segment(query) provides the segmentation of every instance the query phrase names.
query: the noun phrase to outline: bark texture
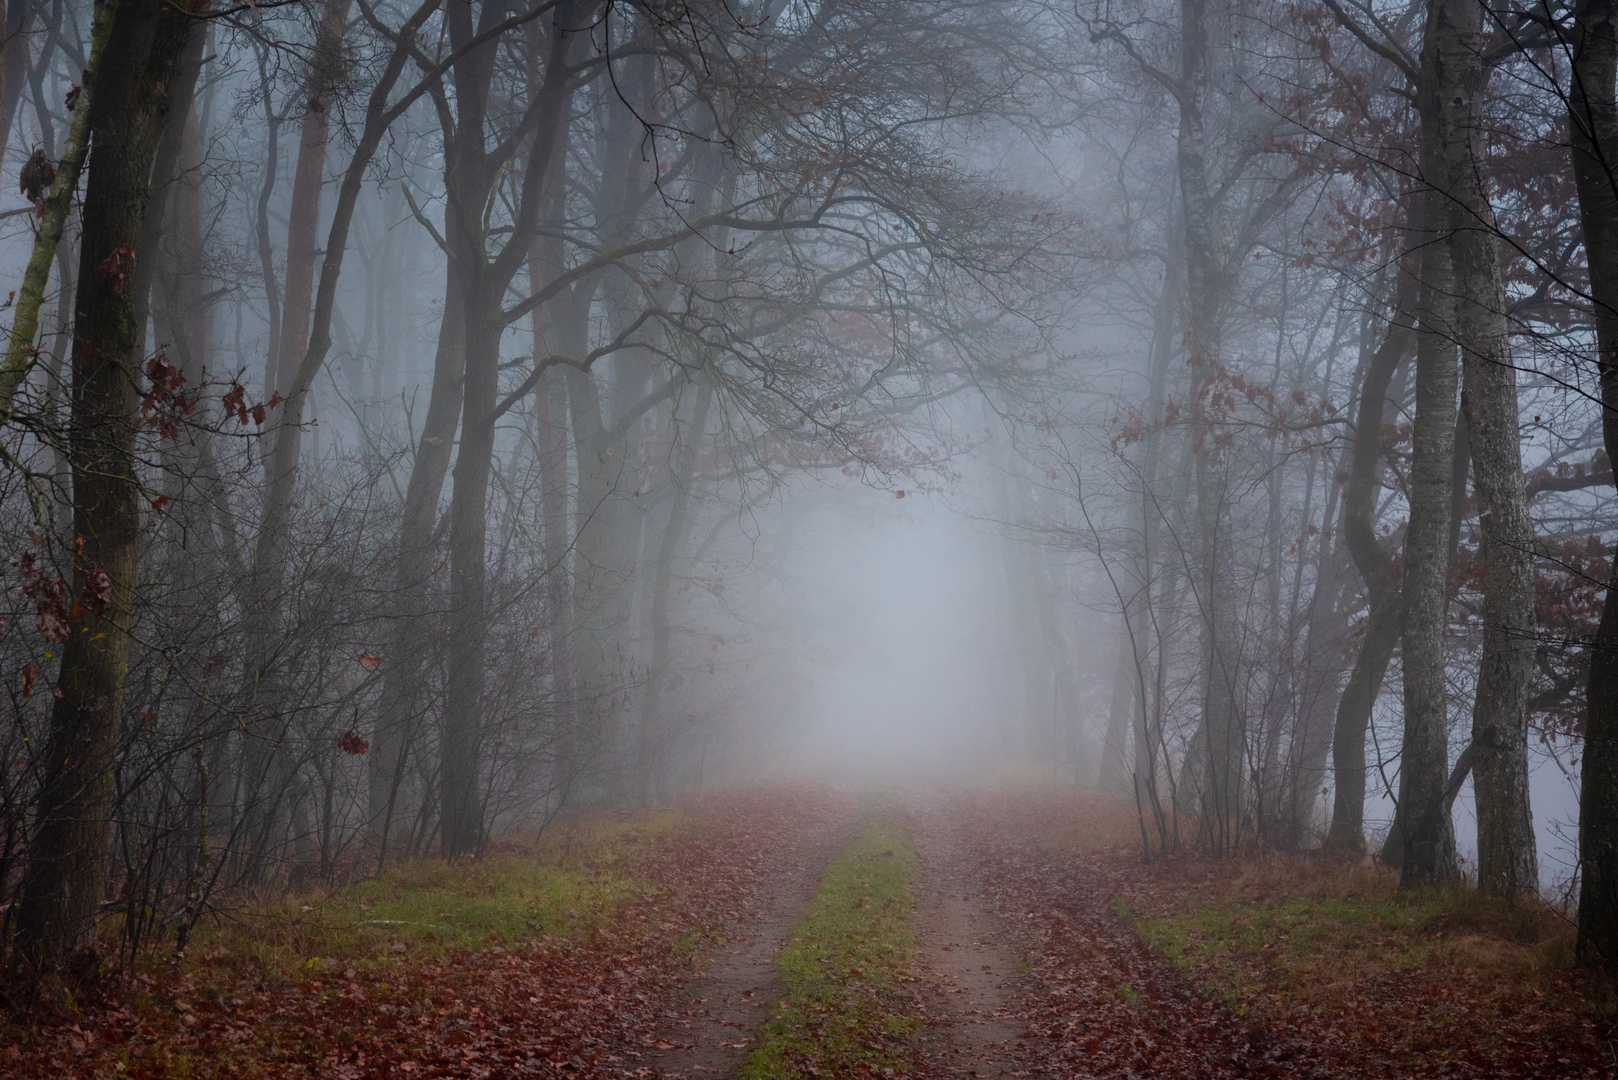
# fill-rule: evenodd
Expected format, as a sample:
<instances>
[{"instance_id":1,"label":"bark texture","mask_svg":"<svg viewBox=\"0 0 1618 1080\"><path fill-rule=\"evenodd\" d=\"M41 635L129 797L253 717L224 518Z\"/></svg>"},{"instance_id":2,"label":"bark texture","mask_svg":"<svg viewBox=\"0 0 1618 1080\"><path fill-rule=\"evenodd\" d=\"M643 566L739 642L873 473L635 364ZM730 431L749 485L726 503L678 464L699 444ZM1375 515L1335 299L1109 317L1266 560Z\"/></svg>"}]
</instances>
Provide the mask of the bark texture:
<instances>
[{"instance_id":1,"label":"bark texture","mask_svg":"<svg viewBox=\"0 0 1618 1080\"><path fill-rule=\"evenodd\" d=\"M66 138L62 159L58 162L55 179L40 206L40 223L15 301L15 312L0 375L0 423L10 418L15 393L26 378L35 358L34 340L38 330L38 315L49 279L50 266L61 244L81 173L90 149L91 122L95 114L95 94L100 72L121 6L119 0L102 0L96 5L88 64L79 100Z\"/></svg>"},{"instance_id":2,"label":"bark texture","mask_svg":"<svg viewBox=\"0 0 1618 1080\"><path fill-rule=\"evenodd\" d=\"M1512 361L1497 238L1487 192L1488 128L1482 113L1487 84L1484 9L1475 3L1459 8L1456 27L1467 66L1456 74L1458 92L1442 98L1455 138L1449 143L1455 187L1448 204L1457 323L1461 343L1467 444L1478 502L1483 566L1483 644L1473 712L1472 741L1477 814L1479 887L1486 892L1521 898L1537 895L1537 857L1528 794L1527 732L1536 638L1534 595L1534 529L1528 513L1520 444L1517 380ZM1464 490L1464 464L1460 464L1460 489Z\"/></svg>"},{"instance_id":3,"label":"bark texture","mask_svg":"<svg viewBox=\"0 0 1618 1080\"><path fill-rule=\"evenodd\" d=\"M1597 363L1603 412L1603 436L1608 455L1618 454L1618 103L1615 99L1615 81L1618 77L1618 4L1613 0L1580 0L1575 7L1570 117L1573 170L1580 202L1597 338ZM1618 971L1618 569L1616 565L1591 653L1588 692L1588 713L1581 773L1579 841L1580 883L1577 954L1582 962Z\"/></svg>"},{"instance_id":4,"label":"bark texture","mask_svg":"<svg viewBox=\"0 0 1618 1080\"><path fill-rule=\"evenodd\" d=\"M134 606L141 505L134 450L136 390L144 335L134 284L154 158L168 114L168 98L158 87L171 86L195 22L161 0L126 0L108 15L113 19L88 122L92 147L82 216L81 267L75 306L70 437L74 506L73 594L76 605L56 684L44 775L18 921L19 951L36 961L50 961L90 942L105 888L114 783L112 763L118 740Z\"/></svg>"},{"instance_id":5,"label":"bark texture","mask_svg":"<svg viewBox=\"0 0 1618 1080\"><path fill-rule=\"evenodd\" d=\"M1409 517L1402 582L1404 721L1396 827L1402 840L1402 882L1408 885L1454 879L1458 873L1452 824L1441 800L1449 769L1447 745L1448 701L1445 655L1448 552L1459 381L1453 316L1451 255L1446 216L1434 211L1423 223L1424 252L1417 315L1416 403L1409 482ZM1418 103L1422 120L1421 171L1431 200L1445 199L1454 187L1452 114L1444 106L1460 92L1467 63L1463 42L1471 0L1435 0L1429 9L1424 38Z\"/></svg>"}]
</instances>

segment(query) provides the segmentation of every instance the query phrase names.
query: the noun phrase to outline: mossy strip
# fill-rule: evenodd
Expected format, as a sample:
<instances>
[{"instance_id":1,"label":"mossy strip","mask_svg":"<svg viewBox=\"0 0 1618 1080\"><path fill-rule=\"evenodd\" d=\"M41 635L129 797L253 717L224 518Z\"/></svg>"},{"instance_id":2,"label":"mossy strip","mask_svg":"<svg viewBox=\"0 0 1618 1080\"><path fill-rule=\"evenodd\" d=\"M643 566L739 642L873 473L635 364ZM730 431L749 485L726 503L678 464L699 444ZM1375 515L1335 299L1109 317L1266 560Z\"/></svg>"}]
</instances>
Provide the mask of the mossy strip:
<instances>
[{"instance_id":1,"label":"mossy strip","mask_svg":"<svg viewBox=\"0 0 1618 1080\"><path fill-rule=\"evenodd\" d=\"M915 944L913 922L916 903L910 886L919 874L919 861L903 830L889 823L872 824L829 865L800 923L791 934L778 962L786 991L759 1032L741 1073L745 1080L810 1076L841 1076L908 1072L907 1041L921 1023L906 985Z\"/></svg>"}]
</instances>

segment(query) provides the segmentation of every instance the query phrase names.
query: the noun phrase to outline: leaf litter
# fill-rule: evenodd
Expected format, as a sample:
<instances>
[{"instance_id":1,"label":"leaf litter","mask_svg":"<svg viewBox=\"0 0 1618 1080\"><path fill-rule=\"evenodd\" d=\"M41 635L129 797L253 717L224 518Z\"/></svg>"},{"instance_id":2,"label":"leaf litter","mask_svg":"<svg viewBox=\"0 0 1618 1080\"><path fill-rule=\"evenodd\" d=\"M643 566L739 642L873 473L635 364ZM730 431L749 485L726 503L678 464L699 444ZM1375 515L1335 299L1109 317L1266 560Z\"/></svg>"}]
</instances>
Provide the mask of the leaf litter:
<instances>
[{"instance_id":1,"label":"leaf litter","mask_svg":"<svg viewBox=\"0 0 1618 1080\"><path fill-rule=\"evenodd\" d=\"M225 973L191 957L131 976L70 1016L41 1017L0 1032L0 1072L7 1076L165 1078L182 1075L240 1078L297 1076L352 1080L409 1077L654 1077L655 1071L642 1055L659 1037L668 1004L692 974L698 954L757 913L771 878L770 854L807 822L834 813L837 797L805 786L778 785L691 800L686 823L649 844L608 847L599 867L644 884L597 924L581 923L577 935L543 934L501 944L395 951L384 941L376 946L387 962L364 972L312 958L305 970L288 979L269 978L245 965Z\"/></svg>"},{"instance_id":2,"label":"leaf litter","mask_svg":"<svg viewBox=\"0 0 1618 1080\"><path fill-rule=\"evenodd\" d=\"M1375 1077L1577 1077L1614 1075L1617 1033L1604 991L1583 974L1564 969L1503 986L1499 966L1457 964L1454 950L1414 950L1418 936L1441 937L1457 918L1452 911L1372 941L1388 957L1345 992L1339 986L1300 988L1286 957L1300 948L1274 929L1286 919L1314 920L1313 933L1339 932L1319 908L1282 903L1301 886L1256 876L1252 864L1172 858L1145 865L1124 830L1097 826L1121 812L1070 789L927 793L907 800L907 828L949 837L923 875L971 883L972 903L1019 958L1020 969L991 1007L1002 1032L993 1061L926 1015L905 1056L888 1058L876 1075L1078 1078ZM156 1078L187 1074L226 1077L656 1077L655 1049L669 1045L669 1019L708 951L744 937L777 879L779 854L813 822L847 809L838 797L810 787L775 786L707 797L654 843L608 846L595 867L640 883L601 921L501 944L410 950L365 973L320 962L290 979L221 978L190 959L128 979L98 1004L3 1033L0 1069L7 1076ZM922 1015L929 999L918 991L911 1004Z\"/></svg>"}]
</instances>

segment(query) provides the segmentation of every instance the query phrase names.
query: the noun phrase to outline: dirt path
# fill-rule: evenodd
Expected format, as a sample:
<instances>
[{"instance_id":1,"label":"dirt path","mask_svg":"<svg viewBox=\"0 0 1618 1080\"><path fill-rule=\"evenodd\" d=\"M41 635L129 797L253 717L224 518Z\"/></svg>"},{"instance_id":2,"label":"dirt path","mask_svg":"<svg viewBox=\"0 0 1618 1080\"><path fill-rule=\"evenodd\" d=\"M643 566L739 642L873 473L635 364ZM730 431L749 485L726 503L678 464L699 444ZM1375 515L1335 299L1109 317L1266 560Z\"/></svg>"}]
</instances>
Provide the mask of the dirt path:
<instances>
[{"instance_id":1,"label":"dirt path","mask_svg":"<svg viewBox=\"0 0 1618 1080\"><path fill-rule=\"evenodd\" d=\"M668 1024L646 1056L660 1077L675 1080L734 1077L749 1046L753 1029L764 1021L780 987L775 965L784 942L800 918L827 864L850 839L852 824L846 821L824 823L801 836L791 847L776 851L760 917L737 922L731 936L692 983L683 1003L668 1015Z\"/></svg>"},{"instance_id":2,"label":"dirt path","mask_svg":"<svg viewBox=\"0 0 1618 1080\"><path fill-rule=\"evenodd\" d=\"M1116 892L1102 861L1078 855L1056 855L1035 841L1044 821L1012 797L958 800L951 817L985 892L984 904L1000 919L1018 922L1018 940L1030 947L1031 968L1020 1005L1028 1041L1023 1074L1033 1077L1110 1077L1148 1076L1170 1080L1257 1080L1348 1075L1343 1069L1322 1069L1309 1046L1276 1046L1144 947L1128 924L1114 916L1111 901Z\"/></svg>"},{"instance_id":3,"label":"dirt path","mask_svg":"<svg viewBox=\"0 0 1618 1080\"><path fill-rule=\"evenodd\" d=\"M917 814L912 835L923 864L916 964L929 1024L919 1041L918 1054L928 1072L942 1076L975 1077L1027 1076L1022 1002L1028 988L1015 950L999 918L992 911L984 890L983 872L952 833L950 822L935 813Z\"/></svg>"}]
</instances>

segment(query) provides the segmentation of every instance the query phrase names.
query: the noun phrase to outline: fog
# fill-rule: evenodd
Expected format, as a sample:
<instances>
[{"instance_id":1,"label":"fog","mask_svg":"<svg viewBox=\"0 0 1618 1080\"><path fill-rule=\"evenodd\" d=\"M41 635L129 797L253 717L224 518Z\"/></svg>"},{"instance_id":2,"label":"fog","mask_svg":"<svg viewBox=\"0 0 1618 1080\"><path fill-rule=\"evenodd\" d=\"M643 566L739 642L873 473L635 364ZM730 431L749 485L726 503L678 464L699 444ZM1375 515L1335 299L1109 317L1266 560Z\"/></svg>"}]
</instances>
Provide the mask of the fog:
<instances>
[{"instance_id":1,"label":"fog","mask_svg":"<svg viewBox=\"0 0 1618 1080\"><path fill-rule=\"evenodd\" d=\"M1410 885L1471 877L1492 891L1573 903L1578 829L1618 818L1618 794L1579 780L1587 733L1615 723L1600 621L1613 561L1613 482L1595 362L1611 305L1586 247L1562 68L1509 50L1422 115L1408 41L1368 49L1366 26L1281 5L966 3L303 3L243 7L20 3L0 63L1 247L9 337L0 390L0 677L7 688L0 795L0 897L81 896L26 916L79 935L103 893L162 900L320 878L370 859L476 857L501 838L773 776L865 785L1025 782L1091 790L1141 815L1144 856L1322 852L1397 867Z\"/></svg>"},{"instance_id":2,"label":"fog","mask_svg":"<svg viewBox=\"0 0 1618 1080\"><path fill-rule=\"evenodd\" d=\"M860 782L892 783L966 778L1015 759L1008 721L1020 706L1016 658L1010 645L1007 585L992 533L940 500L922 496L896 500L889 492L858 489L795 494L810 506L792 514L795 533L779 585L780 605L763 636L773 653L791 639L793 655L776 661L794 671L796 688L780 698L783 713L791 718L780 749L784 769Z\"/></svg>"}]
</instances>

